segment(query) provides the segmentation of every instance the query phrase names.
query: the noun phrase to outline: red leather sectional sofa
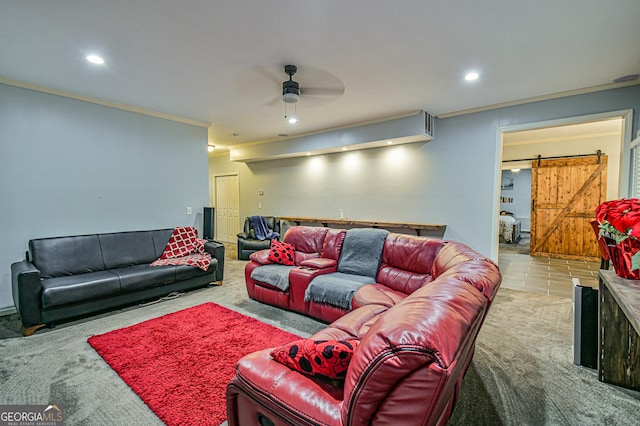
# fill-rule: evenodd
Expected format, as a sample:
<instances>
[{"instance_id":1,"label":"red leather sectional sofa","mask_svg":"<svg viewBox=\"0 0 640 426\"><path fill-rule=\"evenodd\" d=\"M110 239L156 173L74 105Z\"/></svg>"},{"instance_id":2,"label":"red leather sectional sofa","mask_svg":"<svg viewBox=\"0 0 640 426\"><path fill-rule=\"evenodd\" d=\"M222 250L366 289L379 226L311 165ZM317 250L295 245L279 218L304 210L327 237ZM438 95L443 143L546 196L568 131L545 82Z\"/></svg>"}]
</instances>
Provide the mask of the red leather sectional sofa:
<instances>
[{"instance_id":1,"label":"red leather sectional sofa","mask_svg":"<svg viewBox=\"0 0 640 426\"><path fill-rule=\"evenodd\" d=\"M309 377L274 361L267 349L245 356L237 363L235 376L227 387L227 411L229 425L259 424L264 425L367 425L420 425L445 424L453 412L464 374L472 359L477 335L502 279L496 264L461 243L390 233L386 237L375 282L358 288L351 301L351 310L305 300L305 292L312 278L337 271L346 230L301 226L290 228L282 240L295 246L295 267L289 271L289 288L285 290L250 278L254 269L267 262L268 250L253 254L245 270L246 285L250 298L295 311L332 323L311 337L316 340L360 340L347 371L344 383Z\"/></svg>"}]
</instances>

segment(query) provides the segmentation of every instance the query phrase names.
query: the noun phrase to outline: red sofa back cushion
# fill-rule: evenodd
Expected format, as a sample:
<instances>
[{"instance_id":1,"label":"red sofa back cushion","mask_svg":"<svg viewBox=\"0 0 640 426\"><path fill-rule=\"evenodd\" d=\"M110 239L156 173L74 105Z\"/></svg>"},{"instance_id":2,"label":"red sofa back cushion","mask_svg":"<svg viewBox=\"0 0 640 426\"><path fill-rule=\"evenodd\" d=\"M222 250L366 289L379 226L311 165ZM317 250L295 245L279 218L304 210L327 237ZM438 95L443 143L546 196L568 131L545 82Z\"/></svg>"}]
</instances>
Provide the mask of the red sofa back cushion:
<instances>
[{"instance_id":1,"label":"red sofa back cushion","mask_svg":"<svg viewBox=\"0 0 640 426\"><path fill-rule=\"evenodd\" d=\"M312 258L320 257L322 252L325 237L328 231L328 228L320 227L298 226L294 226L289 228L282 241L294 245L296 254L295 263L298 266L304 260Z\"/></svg>"},{"instance_id":2,"label":"red sofa back cushion","mask_svg":"<svg viewBox=\"0 0 640 426\"><path fill-rule=\"evenodd\" d=\"M325 239L323 246L321 257L326 258L333 259L337 261L339 260L340 255L342 247L346 234L346 230L342 229L333 229L329 228L327 233Z\"/></svg>"},{"instance_id":3,"label":"red sofa back cushion","mask_svg":"<svg viewBox=\"0 0 640 426\"><path fill-rule=\"evenodd\" d=\"M381 265L379 269L376 281L394 290L410 294L427 283L432 281L431 273L436 255L445 243L441 240L400 234L390 233L387 237L384 245Z\"/></svg>"}]
</instances>

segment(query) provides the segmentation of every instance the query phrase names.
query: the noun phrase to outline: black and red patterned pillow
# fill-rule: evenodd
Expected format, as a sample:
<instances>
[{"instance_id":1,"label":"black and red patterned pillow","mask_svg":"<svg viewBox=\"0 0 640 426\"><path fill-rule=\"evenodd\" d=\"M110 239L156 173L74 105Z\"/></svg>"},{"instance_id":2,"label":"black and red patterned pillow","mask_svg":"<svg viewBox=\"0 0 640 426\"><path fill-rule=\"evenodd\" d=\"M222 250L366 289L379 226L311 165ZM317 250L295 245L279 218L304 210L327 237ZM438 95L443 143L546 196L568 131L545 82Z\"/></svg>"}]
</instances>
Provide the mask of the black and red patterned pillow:
<instances>
[{"instance_id":1,"label":"black and red patterned pillow","mask_svg":"<svg viewBox=\"0 0 640 426\"><path fill-rule=\"evenodd\" d=\"M359 340L347 340L343 341L331 340L322 340L302 339L272 350L271 355L274 360L290 368L310 376L316 376L325 377L331 379L341 379L345 377L350 362L352 358L353 354L359 343Z\"/></svg>"},{"instance_id":2,"label":"black and red patterned pillow","mask_svg":"<svg viewBox=\"0 0 640 426\"><path fill-rule=\"evenodd\" d=\"M291 266L295 265L295 249L293 245L286 243L278 241L274 239L271 242L270 250L268 260L272 262L284 265Z\"/></svg>"},{"instance_id":3,"label":"black and red patterned pillow","mask_svg":"<svg viewBox=\"0 0 640 426\"><path fill-rule=\"evenodd\" d=\"M192 253L198 236L197 230L193 227L176 227L174 230L160 259L168 259L182 257Z\"/></svg>"}]
</instances>

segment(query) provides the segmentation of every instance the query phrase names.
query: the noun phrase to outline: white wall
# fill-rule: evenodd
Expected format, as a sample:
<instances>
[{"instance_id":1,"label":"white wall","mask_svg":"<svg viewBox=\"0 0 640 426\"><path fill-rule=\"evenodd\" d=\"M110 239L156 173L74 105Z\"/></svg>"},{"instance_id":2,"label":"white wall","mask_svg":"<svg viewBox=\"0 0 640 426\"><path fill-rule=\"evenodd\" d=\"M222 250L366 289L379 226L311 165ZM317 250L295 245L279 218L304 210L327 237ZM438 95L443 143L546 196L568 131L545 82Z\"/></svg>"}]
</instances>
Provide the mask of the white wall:
<instances>
[{"instance_id":1,"label":"white wall","mask_svg":"<svg viewBox=\"0 0 640 426\"><path fill-rule=\"evenodd\" d=\"M206 129L66 98L0 84L0 221L2 233L0 248L0 309L13 305L11 286L10 264L23 259L29 239L53 236L163 228L184 225L200 225L202 207L208 204L207 137ZM186 206L192 206L194 214L186 215Z\"/></svg>"},{"instance_id":2,"label":"white wall","mask_svg":"<svg viewBox=\"0 0 640 426\"><path fill-rule=\"evenodd\" d=\"M520 105L450 118L436 120L434 141L426 143L334 154L324 156L267 161L248 164L229 162L226 156L210 157L210 173L214 175L235 172L240 176L240 214L242 218L251 214L328 217L337 218L339 209L343 209L346 217L353 219L370 219L403 222L443 223L447 225L446 238L463 242L484 254L496 258L497 242L494 231L497 221L499 195L501 151L498 128L570 117L634 108L634 125L636 129L640 107L640 85L623 88ZM265 195L259 199L258 190L263 188ZM257 202L262 202L263 208L259 211Z\"/></svg>"}]
</instances>

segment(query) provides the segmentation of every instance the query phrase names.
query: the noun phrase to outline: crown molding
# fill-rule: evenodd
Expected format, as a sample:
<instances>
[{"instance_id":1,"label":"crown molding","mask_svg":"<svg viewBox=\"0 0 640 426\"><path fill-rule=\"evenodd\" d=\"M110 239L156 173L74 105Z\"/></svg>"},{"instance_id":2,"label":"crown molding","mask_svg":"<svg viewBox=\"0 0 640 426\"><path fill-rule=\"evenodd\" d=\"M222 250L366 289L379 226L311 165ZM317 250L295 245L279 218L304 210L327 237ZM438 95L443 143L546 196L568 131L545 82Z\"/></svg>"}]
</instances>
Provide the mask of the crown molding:
<instances>
[{"instance_id":1,"label":"crown molding","mask_svg":"<svg viewBox=\"0 0 640 426\"><path fill-rule=\"evenodd\" d=\"M12 86L36 91L59 96L91 103L136 113L190 125L207 128L210 126L210 123L199 121L164 113L133 106L82 95L70 92L50 88L20 81L7 79L0 77L0 84Z\"/></svg>"},{"instance_id":2,"label":"crown molding","mask_svg":"<svg viewBox=\"0 0 640 426\"><path fill-rule=\"evenodd\" d=\"M631 86L640 84L640 80L634 80L634 81L622 83L611 83L567 91L560 92L517 100L489 105L480 107L456 111L437 115L437 119L443 119L497 109L507 107L542 101L584 94L613 89Z\"/></svg>"}]
</instances>

